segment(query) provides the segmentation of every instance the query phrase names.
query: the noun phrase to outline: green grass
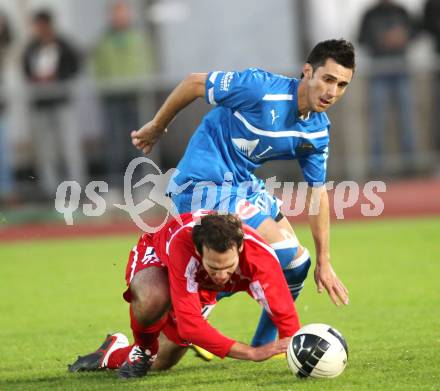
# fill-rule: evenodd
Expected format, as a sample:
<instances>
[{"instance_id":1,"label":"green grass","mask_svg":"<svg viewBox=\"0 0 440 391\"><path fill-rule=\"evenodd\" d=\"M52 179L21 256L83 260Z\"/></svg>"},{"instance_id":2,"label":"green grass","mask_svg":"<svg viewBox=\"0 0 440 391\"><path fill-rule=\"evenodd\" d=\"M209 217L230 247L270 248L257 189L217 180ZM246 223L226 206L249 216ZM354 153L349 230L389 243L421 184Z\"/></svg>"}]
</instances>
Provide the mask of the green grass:
<instances>
[{"instance_id":1,"label":"green grass","mask_svg":"<svg viewBox=\"0 0 440 391\"><path fill-rule=\"evenodd\" d=\"M216 359L210 363L201 362L190 353L173 369L164 373L151 373L145 379L127 382L119 381L112 372L73 374L66 373L66 364L73 361L77 355L94 350L107 332L122 331L129 335L127 307L121 296L124 286L124 270L128 252L136 241L136 237L0 244L0 390L52 389L69 390L121 389L184 390L383 390L440 390L440 219L427 219L335 224L332 229L332 262L350 291L351 304L343 309L334 307L326 295L317 295L311 274L297 305L303 323L320 322L331 324L342 332L347 339L350 351L348 368L338 379L324 381L312 380L301 381L291 376L283 359L273 360L262 363L255 363ZM222 301L212 314L211 322L228 335L247 342L251 337L259 310L258 306L243 294ZM313 249L307 228L301 226L296 230L308 248Z\"/></svg>"}]
</instances>

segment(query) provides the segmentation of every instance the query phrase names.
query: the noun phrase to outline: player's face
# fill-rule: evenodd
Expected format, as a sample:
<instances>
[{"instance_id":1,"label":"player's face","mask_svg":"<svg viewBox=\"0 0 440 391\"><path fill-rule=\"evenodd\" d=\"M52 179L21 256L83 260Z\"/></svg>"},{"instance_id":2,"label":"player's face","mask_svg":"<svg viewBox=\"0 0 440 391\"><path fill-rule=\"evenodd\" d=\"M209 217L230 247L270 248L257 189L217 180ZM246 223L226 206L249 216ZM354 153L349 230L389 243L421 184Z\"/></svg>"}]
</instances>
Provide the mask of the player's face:
<instances>
[{"instance_id":1,"label":"player's face","mask_svg":"<svg viewBox=\"0 0 440 391\"><path fill-rule=\"evenodd\" d=\"M345 67L337 63L332 59L328 59L324 65L314 70L309 63L304 65L304 75L306 83L306 102L308 111L321 112L325 111L340 99L345 92L347 87L351 80L353 75L353 70Z\"/></svg>"},{"instance_id":2,"label":"player's face","mask_svg":"<svg viewBox=\"0 0 440 391\"><path fill-rule=\"evenodd\" d=\"M239 254L243 248L237 249L236 246L222 253L217 252L204 246L203 249L202 263L204 268L212 280L217 285L222 286L226 284L238 267L239 261Z\"/></svg>"}]
</instances>

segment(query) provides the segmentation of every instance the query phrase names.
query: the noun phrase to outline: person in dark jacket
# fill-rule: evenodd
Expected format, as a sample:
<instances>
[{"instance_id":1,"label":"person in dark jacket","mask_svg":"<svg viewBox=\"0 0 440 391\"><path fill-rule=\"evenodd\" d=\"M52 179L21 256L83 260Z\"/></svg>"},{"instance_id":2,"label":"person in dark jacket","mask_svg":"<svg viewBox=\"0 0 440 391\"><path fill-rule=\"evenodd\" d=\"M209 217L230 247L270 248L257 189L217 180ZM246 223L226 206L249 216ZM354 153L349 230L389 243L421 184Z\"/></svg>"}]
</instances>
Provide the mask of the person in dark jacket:
<instances>
[{"instance_id":1,"label":"person in dark jacket","mask_svg":"<svg viewBox=\"0 0 440 391\"><path fill-rule=\"evenodd\" d=\"M71 87L69 83L78 73L80 66L80 60L79 55L70 42L55 31L52 14L48 11L44 10L34 13L32 21L33 35L24 52L23 59L23 66L25 75L32 88L31 103L33 111L33 119L32 124L35 135L35 142L37 158L37 177L44 193L49 196L54 194L62 178L83 183L85 179L84 161L81 144L81 137L77 129L71 102ZM60 162L64 163L67 176L63 176Z\"/></svg>"},{"instance_id":2,"label":"person in dark jacket","mask_svg":"<svg viewBox=\"0 0 440 391\"><path fill-rule=\"evenodd\" d=\"M423 27L432 37L434 41L437 57L433 88L433 97L432 95L433 102L439 102L440 98L440 60L439 62L440 54L440 0L429 0L425 3L423 15ZM432 120L433 128L432 130L433 138L432 148L440 152L440 131L439 126L440 116L438 107L433 107L433 116Z\"/></svg>"},{"instance_id":3,"label":"person in dark jacket","mask_svg":"<svg viewBox=\"0 0 440 391\"><path fill-rule=\"evenodd\" d=\"M408 75L406 53L410 43L416 32L415 25L407 11L402 7L391 0L379 0L374 6L367 10L362 19L359 34L359 42L367 49L372 61L371 74L369 80L370 92L369 96L371 115L371 136L372 168L376 171L384 168L385 156L390 151L385 151L385 142L387 131L387 115L392 110L393 102L396 110L402 159L405 166L412 167L413 161L415 130L413 114L413 105L410 79Z\"/></svg>"},{"instance_id":4,"label":"person in dark jacket","mask_svg":"<svg viewBox=\"0 0 440 391\"><path fill-rule=\"evenodd\" d=\"M6 97L3 92L0 96L0 207L3 203L7 205L15 200L15 189L13 172L10 157L10 150L8 146L6 131L4 124L4 117L7 101ZM0 87L3 83L2 79L5 59L7 57L8 51L12 41L12 33L7 19L4 14L0 13Z\"/></svg>"}]
</instances>

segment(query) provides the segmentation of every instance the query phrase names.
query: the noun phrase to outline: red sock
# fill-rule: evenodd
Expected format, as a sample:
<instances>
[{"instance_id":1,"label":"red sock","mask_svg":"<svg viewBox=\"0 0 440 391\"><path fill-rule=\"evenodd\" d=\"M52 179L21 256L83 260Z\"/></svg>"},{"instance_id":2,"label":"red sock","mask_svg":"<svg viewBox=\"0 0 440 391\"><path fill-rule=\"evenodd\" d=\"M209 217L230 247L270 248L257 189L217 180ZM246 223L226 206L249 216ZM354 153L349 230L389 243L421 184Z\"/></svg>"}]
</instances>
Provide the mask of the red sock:
<instances>
[{"instance_id":1,"label":"red sock","mask_svg":"<svg viewBox=\"0 0 440 391\"><path fill-rule=\"evenodd\" d=\"M149 349L152 355L157 353L159 345L158 340L159 335L167 320L169 314L165 314L162 318L152 325L146 327L141 325L135 318L130 305L130 310L131 326L135 342L135 344L139 345L144 350Z\"/></svg>"},{"instance_id":2,"label":"red sock","mask_svg":"<svg viewBox=\"0 0 440 391\"><path fill-rule=\"evenodd\" d=\"M127 357L133 346L134 345L130 345L127 347L121 348L114 351L110 356L108 360L107 367L110 369L116 369L120 367L123 364Z\"/></svg>"},{"instance_id":3,"label":"red sock","mask_svg":"<svg viewBox=\"0 0 440 391\"><path fill-rule=\"evenodd\" d=\"M157 354L159 346L158 339L159 335L167 320L168 314L164 315L159 321L148 327L141 325L135 318L130 305L130 312L131 326L134 338L134 344L139 345L144 350L149 349L152 355ZM133 346L132 344L130 346L115 350L110 356L108 360L107 367L110 369L117 369L122 365L127 358Z\"/></svg>"}]
</instances>

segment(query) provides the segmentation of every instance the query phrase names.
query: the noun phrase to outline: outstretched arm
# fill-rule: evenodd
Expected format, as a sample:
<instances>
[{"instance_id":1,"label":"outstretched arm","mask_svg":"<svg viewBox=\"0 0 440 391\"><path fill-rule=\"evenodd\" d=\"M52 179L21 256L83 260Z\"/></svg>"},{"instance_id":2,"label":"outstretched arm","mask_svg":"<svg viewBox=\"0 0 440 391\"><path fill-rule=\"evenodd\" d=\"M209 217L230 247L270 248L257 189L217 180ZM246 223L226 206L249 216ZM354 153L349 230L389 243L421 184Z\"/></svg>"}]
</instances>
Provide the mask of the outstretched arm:
<instances>
[{"instance_id":1,"label":"outstretched arm","mask_svg":"<svg viewBox=\"0 0 440 391\"><path fill-rule=\"evenodd\" d=\"M207 73L193 73L186 77L170 94L153 119L138 130L131 133L132 142L135 147L147 154L151 151L154 145L166 130L167 127L179 112L187 106L197 98L205 96L205 85L207 77Z\"/></svg>"},{"instance_id":2,"label":"outstretched arm","mask_svg":"<svg viewBox=\"0 0 440 391\"><path fill-rule=\"evenodd\" d=\"M246 360L255 361L257 362L266 360L277 354L286 353L290 339L291 338L287 337L258 347L253 347L239 342L235 342L232 346L227 356L232 358Z\"/></svg>"},{"instance_id":3,"label":"outstretched arm","mask_svg":"<svg viewBox=\"0 0 440 391\"><path fill-rule=\"evenodd\" d=\"M315 244L316 256L315 280L319 294L325 288L335 305L342 303L347 305L349 301L348 298L348 291L339 279L334 271L330 262L329 245L329 202L326 188L323 186L312 190L310 187L307 198L307 209L309 212L309 222ZM310 213L310 205L315 202L319 202L319 209L318 213ZM312 196L315 191L316 193Z\"/></svg>"}]
</instances>

